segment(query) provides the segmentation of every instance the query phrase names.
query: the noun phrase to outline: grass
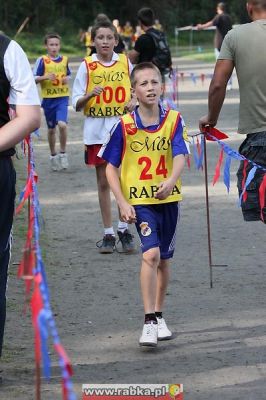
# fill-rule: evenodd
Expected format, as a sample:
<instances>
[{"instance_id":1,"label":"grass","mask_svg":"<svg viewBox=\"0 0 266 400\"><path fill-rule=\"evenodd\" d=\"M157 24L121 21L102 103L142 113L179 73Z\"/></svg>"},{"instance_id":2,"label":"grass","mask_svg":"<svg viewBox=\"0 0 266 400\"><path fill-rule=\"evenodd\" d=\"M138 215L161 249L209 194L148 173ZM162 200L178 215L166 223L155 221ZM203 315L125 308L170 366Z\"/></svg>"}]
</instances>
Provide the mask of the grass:
<instances>
[{"instance_id":1,"label":"grass","mask_svg":"<svg viewBox=\"0 0 266 400\"><path fill-rule=\"evenodd\" d=\"M43 41L43 36L37 34L29 33L22 33L15 38L15 39L22 47L26 53L29 59L33 60L46 53L46 50ZM60 53L61 53L69 57L76 57L83 58L85 53L85 49L83 45L79 41L78 37L74 35L69 35L63 37L61 44L61 48Z\"/></svg>"},{"instance_id":2,"label":"grass","mask_svg":"<svg viewBox=\"0 0 266 400\"><path fill-rule=\"evenodd\" d=\"M203 36L202 41L196 40L191 44L188 40L181 40L177 43L173 37L168 40L169 41L173 58L174 57L183 57L196 60L210 62L215 61L214 53L212 43L212 41L207 41ZM27 55L30 60L34 60L46 52L43 42L43 36L39 34L35 34L28 32L23 32L16 37L16 41L22 46ZM66 55L70 58L77 58L82 59L85 54L85 48L80 42L77 33L71 33L73 34L63 35L60 53Z\"/></svg>"}]
</instances>

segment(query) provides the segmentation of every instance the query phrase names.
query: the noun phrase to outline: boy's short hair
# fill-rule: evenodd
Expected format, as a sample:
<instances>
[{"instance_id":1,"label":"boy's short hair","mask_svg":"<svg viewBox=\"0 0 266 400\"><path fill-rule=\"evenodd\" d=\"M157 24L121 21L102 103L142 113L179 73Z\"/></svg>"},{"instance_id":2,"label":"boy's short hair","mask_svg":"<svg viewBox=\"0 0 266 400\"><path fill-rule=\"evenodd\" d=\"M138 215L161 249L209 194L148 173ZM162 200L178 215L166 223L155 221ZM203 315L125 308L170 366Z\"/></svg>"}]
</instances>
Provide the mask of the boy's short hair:
<instances>
[{"instance_id":1,"label":"boy's short hair","mask_svg":"<svg viewBox=\"0 0 266 400\"><path fill-rule=\"evenodd\" d=\"M117 30L114 25L113 25L111 21L106 20L102 20L104 21L99 22L92 27L91 32L91 39L94 40L97 34L97 31L101 28L109 28L114 34L116 40L120 39L119 38L119 36Z\"/></svg>"},{"instance_id":2,"label":"boy's short hair","mask_svg":"<svg viewBox=\"0 0 266 400\"><path fill-rule=\"evenodd\" d=\"M55 38L59 40L61 43L61 36L59 34L55 33L49 33L45 35L44 40L44 42L46 45L49 39L53 39Z\"/></svg>"},{"instance_id":3,"label":"boy's short hair","mask_svg":"<svg viewBox=\"0 0 266 400\"><path fill-rule=\"evenodd\" d=\"M150 8L146 7L144 7L140 9L137 14L138 20L145 26L150 26L154 25L155 19L154 11Z\"/></svg>"},{"instance_id":4,"label":"boy's short hair","mask_svg":"<svg viewBox=\"0 0 266 400\"><path fill-rule=\"evenodd\" d=\"M225 12L226 8L226 4L223 2L219 2L217 5L217 6L221 11Z\"/></svg>"},{"instance_id":5,"label":"boy's short hair","mask_svg":"<svg viewBox=\"0 0 266 400\"><path fill-rule=\"evenodd\" d=\"M136 74L138 71L142 71L146 69L151 69L157 72L160 81L162 81L162 77L160 71L156 65L151 62L144 62L137 64L133 69L130 76L131 85L134 89L134 87L136 84Z\"/></svg>"}]
</instances>

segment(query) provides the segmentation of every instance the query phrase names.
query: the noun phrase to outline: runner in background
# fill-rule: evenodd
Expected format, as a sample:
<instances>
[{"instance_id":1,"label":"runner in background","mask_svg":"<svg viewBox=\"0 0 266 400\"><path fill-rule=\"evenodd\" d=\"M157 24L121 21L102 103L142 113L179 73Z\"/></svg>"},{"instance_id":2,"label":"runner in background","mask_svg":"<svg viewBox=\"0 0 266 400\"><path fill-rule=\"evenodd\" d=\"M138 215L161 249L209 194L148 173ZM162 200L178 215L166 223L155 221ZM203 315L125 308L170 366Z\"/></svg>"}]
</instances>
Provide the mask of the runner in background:
<instances>
[{"instance_id":1,"label":"runner in background","mask_svg":"<svg viewBox=\"0 0 266 400\"><path fill-rule=\"evenodd\" d=\"M112 223L110 188L106 178L106 161L97 156L101 147L113 126L126 111L131 111L135 104L131 99L131 90L129 74L132 68L131 64L125 55L115 53L114 49L118 41L118 35L115 27L109 20L105 20L94 26L91 31L93 43L97 52L88 57L81 63L76 76L73 87L72 100L74 109L77 111L83 110L85 117L84 129L85 161L86 166L95 166L98 189L98 195L103 225L104 229L103 238L98 244L99 252L103 254L109 253L113 253L116 241L114 229ZM133 235L129 232L127 224L119 219L117 233L122 245L124 252L129 253L134 251Z\"/></svg>"},{"instance_id":2,"label":"runner in background","mask_svg":"<svg viewBox=\"0 0 266 400\"><path fill-rule=\"evenodd\" d=\"M44 55L37 59L34 69L34 74L36 83L40 83L42 96L42 106L45 116L48 129L48 140L50 151L50 165L52 171L57 171L69 168L68 156L66 152L67 138L68 107L69 99L69 81L71 74L68 64L68 58L59 54L61 43L61 37L56 33L50 33L45 36L44 41L47 51L47 55ZM57 153L56 146L56 131L58 126L59 132L59 153Z\"/></svg>"}]
</instances>

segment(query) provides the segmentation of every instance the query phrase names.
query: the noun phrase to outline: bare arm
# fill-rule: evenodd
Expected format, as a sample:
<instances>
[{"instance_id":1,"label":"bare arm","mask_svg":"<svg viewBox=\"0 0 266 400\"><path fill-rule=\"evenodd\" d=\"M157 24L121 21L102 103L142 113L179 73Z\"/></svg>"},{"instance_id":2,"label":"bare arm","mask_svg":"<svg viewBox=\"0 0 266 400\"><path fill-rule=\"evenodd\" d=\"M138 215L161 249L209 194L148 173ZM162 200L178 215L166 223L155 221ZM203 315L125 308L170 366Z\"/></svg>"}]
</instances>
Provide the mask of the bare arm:
<instances>
[{"instance_id":1,"label":"bare arm","mask_svg":"<svg viewBox=\"0 0 266 400\"><path fill-rule=\"evenodd\" d=\"M137 64L139 59L139 54L141 53L139 53L134 49L133 49L129 51L127 55L127 56L132 64Z\"/></svg>"},{"instance_id":2,"label":"bare arm","mask_svg":"<svg viewBox=\"0 0 266 400\"><path fill-rule=\"evenodd\" d=\"M199 120L199 127L201 131L206 125L215 126L217 122L224 100L225 96L227 83L233 71L234 65L233 60L217 60L216 64L213 77L209 88L208 105L208 114Z\"/></svg>"},{"instance_id":3,"label":"bare arm","mask_svg":"<svg viewBox=\"0 0 266 400\"><path fill-rule=\"evenodd\" d=\"M12 120L0 128L0 151L6 150L14 146L27 136L29 134L35 130L40 127L41 117L40 106L30 105L16 105L16 117Z\"/></svg>"},{"instance_id":4,"label":"bare arm","mask_svg":"<svg viewBox=\"0 0 266 400\"><path fill-rule=\"evenodd\" d=\"M180 155L175 156L173 160L173 166L171 176L166 180L162 182L159 186L159 190L156 192L155 197L161 200L163 200L167 198L171 193L175 185L178 178L180 177L184 167L185 163L185 156L182 154L178 154Z\"/></svg>"},{"instance_id":5,"label":"bare arm","mask_svg":"<svg viewBox=\"0 0 266 400\"><path fill-rule=\"evenodd\" d=\"M108 182L113 193L116 199L118 206L120 210L122 220L126 222L131 223L136 222L136 216L134 207L129 204L124 197L124 196L122 192L119 177L119 169L112 165L113 164L108 163L106 169L106 174Z\"/></svg>"},{"instance_id":6,"label":"bare arm","mask_svg":"<svg viewBox=\"0 0 266 400\"><path fill-rule=\"evenodd\" d=\"M200 30L205 29L209 27L213 26L213 20L211 20L203 24L197 24L197 29Z\"/></svg>"},{"instance_id":7,"label":"bare arm","mask_svg":"<svg viewBox=\"0 0 266 400\"><path fill-rule=\"evenodd\" d=\"M54 73L48 73L48 74L40 76L35 76L35 82L38 83L44 80L49 80L54 81L56 78L56 74Z\"/></svg>"}]
</instances>

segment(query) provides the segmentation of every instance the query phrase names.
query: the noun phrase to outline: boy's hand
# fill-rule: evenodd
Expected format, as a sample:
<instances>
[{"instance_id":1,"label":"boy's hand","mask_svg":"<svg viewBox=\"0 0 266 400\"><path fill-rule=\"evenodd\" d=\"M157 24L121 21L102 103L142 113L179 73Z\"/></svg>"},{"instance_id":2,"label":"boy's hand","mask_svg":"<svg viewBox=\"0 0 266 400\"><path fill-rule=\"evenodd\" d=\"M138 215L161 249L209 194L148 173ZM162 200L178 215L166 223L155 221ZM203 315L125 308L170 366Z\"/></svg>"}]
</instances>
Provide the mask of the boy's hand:
<instances>
[{"instance_id":1,"label":"boy's hand","mask_svg":"<svg viewBox=\"0 0 266 400\"><path fill-rule=\"evenodd\" d=\"M176 184L171 181L173 180L168 179L163 182L162 181L158 187L158 190L155 194L155 198L160 199L158 200L163 200L167 198L171 193L174 187L174 184Z\"/></svg>"},{"instance_id":2,"label":"boy's hand","mask_svg":"<svg viewBox=\"0 0 266 400\"><path fill-rule=\"evenodd\" d=\"M62 84L67 84L68 82L68 78L69 80L68 76L63 76L62 79Z\"/></svg>"},{"instance_id":3,"label":"boy's hand","mask_svg":"<svg viewBox=\"0 0 266 400\"><path fill-rule=\"evenodd\" d=\"M137 103L137 99L136 96L132 96L131 100L126 104L124 109L126 110L124 111L131 113L135 108Z\"/></svg>"},{"instance_id":4,"label":"boy's hand","mask_svg":"<svg viewBox=\"0 0 266 400\"><path fill-rule=\"evenodd\" d=\"M45 77L47 78L45 79L52 81L56 80L56 74L52 73L48 73Z\"/></svg>"},{"instance_id":5,"label":"boy's hand","mask_svg":"<svg viewBox=\"0 0 266 400\"><path fill-rule=\"evenodd\" d=\"M95 86L91 92L90 93L90 97L94 97L99 95L104 91L104 87L99 86Z\"/></svg>"},{"instance_id":6,"label":"boy's hand","mask_svg":"<svg viewBox=\"0 0 266 400\"><path fill-rule=\"evenodd\" d=\"M125 202L125 203L119 205L120 212L121 216L121 219L125 222L129 223L129 224L137 222L136 221L136 215L134 207L129 204L130 203Z\"/></svg>"}]
</instances>

